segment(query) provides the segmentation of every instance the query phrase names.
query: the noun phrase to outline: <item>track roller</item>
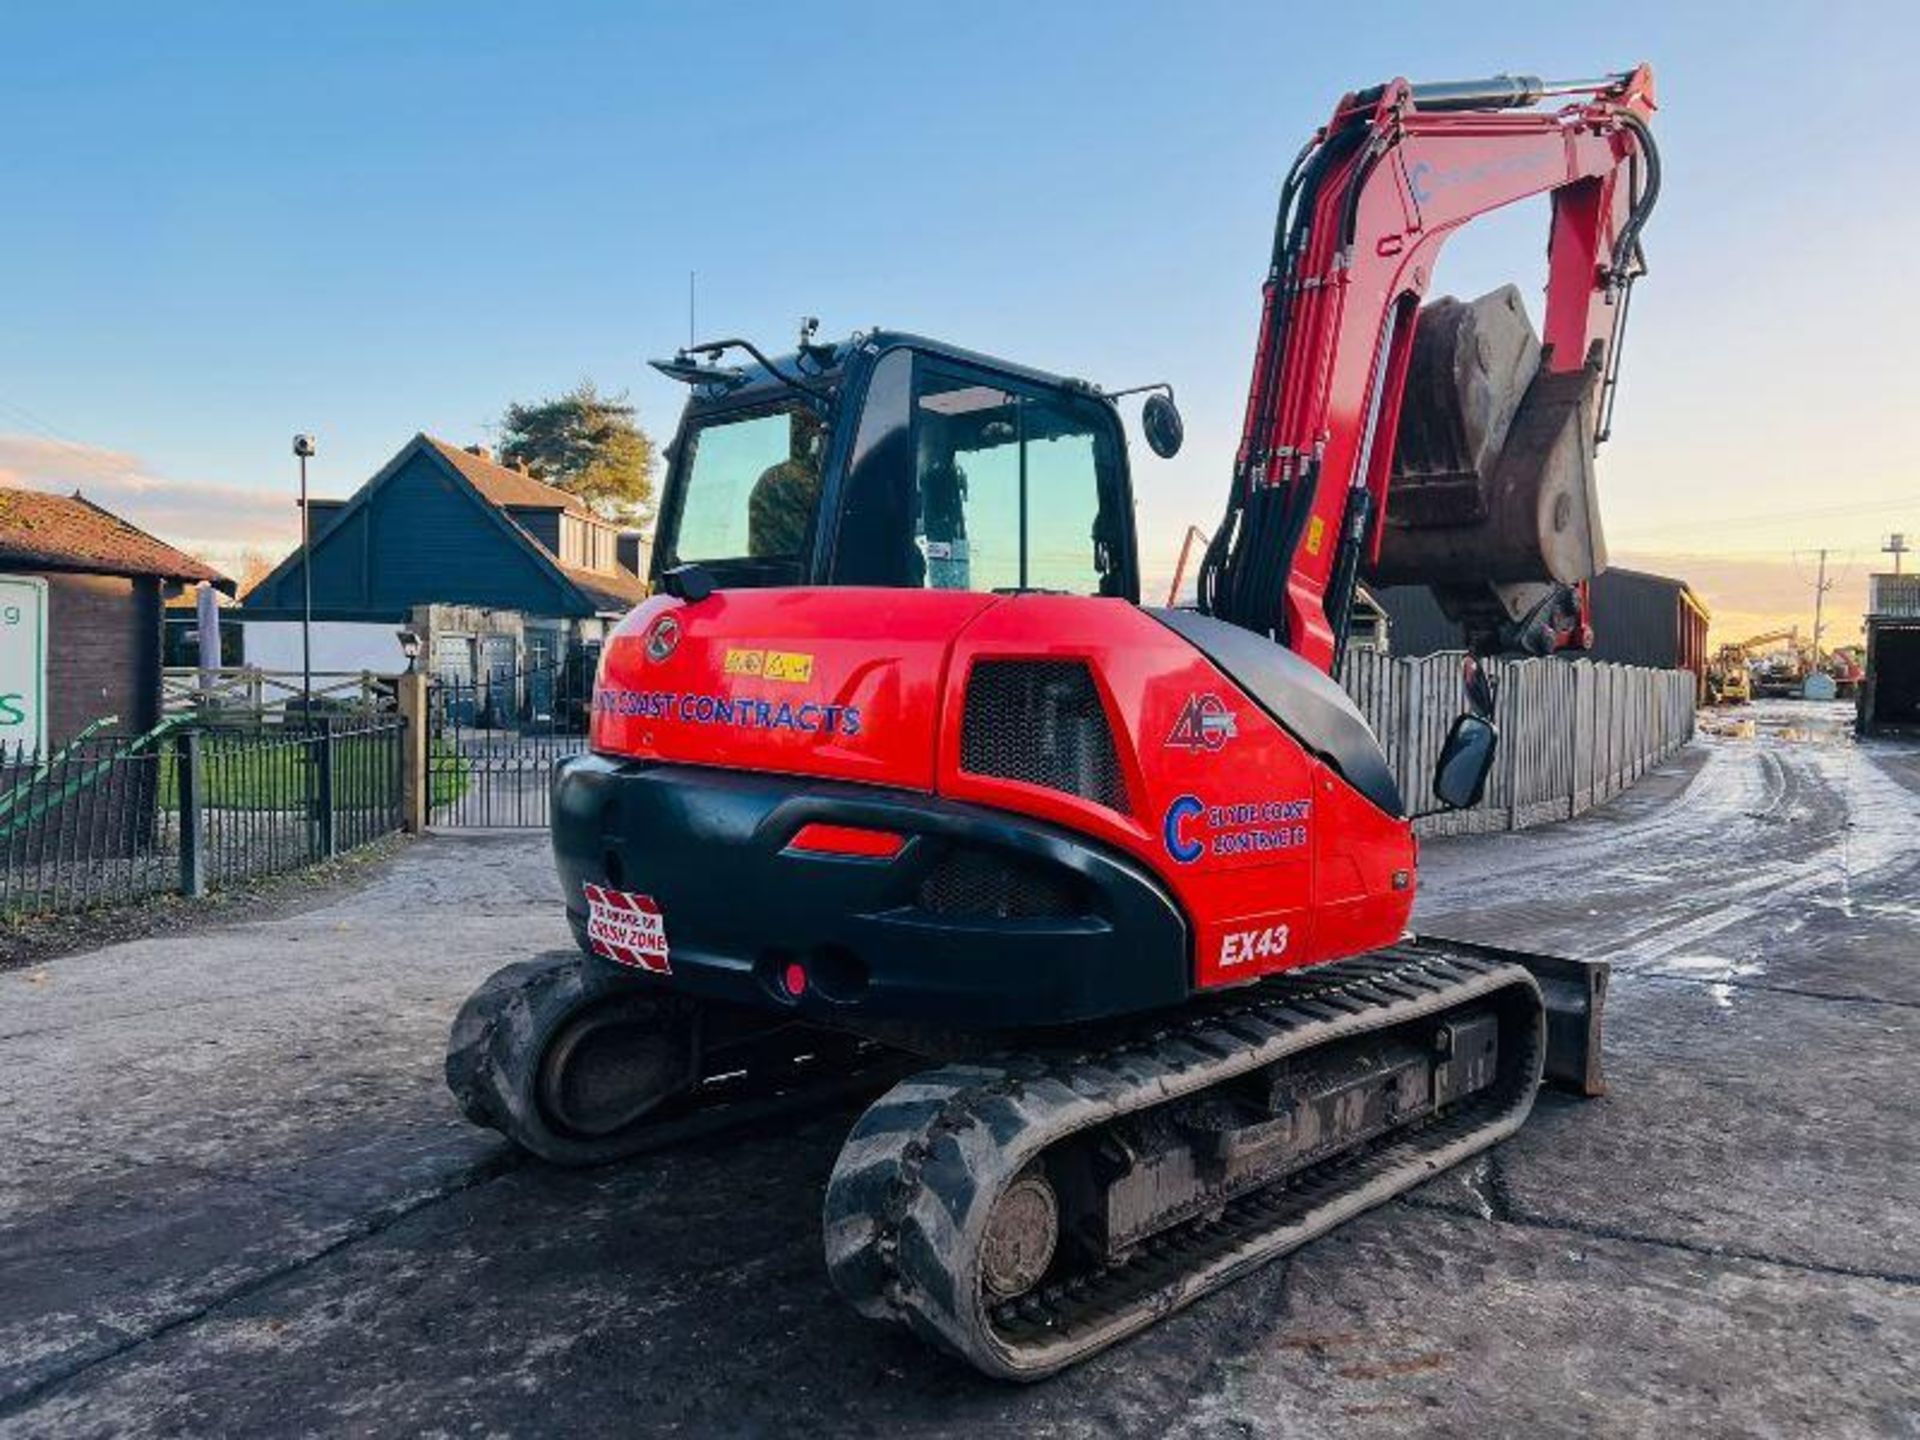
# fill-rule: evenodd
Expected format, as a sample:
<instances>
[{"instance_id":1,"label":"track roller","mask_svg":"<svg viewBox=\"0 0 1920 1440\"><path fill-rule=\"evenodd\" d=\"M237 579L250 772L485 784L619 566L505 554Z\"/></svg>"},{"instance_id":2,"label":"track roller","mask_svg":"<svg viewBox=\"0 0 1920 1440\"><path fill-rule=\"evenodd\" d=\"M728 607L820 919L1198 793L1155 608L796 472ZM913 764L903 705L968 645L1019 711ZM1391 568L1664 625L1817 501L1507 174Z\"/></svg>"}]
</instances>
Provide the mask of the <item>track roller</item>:
<instances>
[{"instance_id":1,"label":"track roller","mask_svg":"<svg viewBox=\"0 0 1920 1440\"><path fill-rule=\"evenodd\" d=\"M1035 1380L1081 1360L1513 1133L1529 1113L1542 1071L1547 1036L1539 986L1524 967L1462 953L1398 947L1261 985L1257 993L1072 1052L1044 1051L945 1066L910 1078L879 1099L854 1127L836 1163L826 1198L823 1239L835 1288L863 1314L896 1322L994 1378Z\"/></svg>"}]
</instances>

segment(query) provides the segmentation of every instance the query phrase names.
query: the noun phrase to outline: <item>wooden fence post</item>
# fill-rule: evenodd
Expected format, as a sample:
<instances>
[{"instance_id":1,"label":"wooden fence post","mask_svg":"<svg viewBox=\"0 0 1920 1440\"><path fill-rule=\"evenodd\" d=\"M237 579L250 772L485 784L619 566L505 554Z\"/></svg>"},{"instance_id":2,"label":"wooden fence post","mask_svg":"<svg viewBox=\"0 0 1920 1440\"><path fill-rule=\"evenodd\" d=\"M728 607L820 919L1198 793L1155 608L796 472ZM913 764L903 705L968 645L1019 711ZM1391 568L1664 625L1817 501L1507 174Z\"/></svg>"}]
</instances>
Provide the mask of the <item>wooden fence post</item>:
<instances>
[{"instance_id":1,"label":"wooden fence post","mask_svg":"<svg viewBox=\"0 0 1920 1440\"><path fill-rule=\"evenodd\" d=\"M205 896L207 888L205 833L204 776L201 753L202 734L189 729L178 735L175 740L176 778L179 830L180 890L185 897Z\"/></svg>"},{"instance_id":2,"label":"wooden fence post","mask_svg":"<svg viewBox=\"0 0 1920 1440\"><path fill-rule=\"evenodd\" d=\"M410 834L424 833L429 822L430 789L428 773L428 677L423 673L411 671L396 677L396 693L404 725L402 737L402 818L404 829Z\"/></svg>"}]
</instances>

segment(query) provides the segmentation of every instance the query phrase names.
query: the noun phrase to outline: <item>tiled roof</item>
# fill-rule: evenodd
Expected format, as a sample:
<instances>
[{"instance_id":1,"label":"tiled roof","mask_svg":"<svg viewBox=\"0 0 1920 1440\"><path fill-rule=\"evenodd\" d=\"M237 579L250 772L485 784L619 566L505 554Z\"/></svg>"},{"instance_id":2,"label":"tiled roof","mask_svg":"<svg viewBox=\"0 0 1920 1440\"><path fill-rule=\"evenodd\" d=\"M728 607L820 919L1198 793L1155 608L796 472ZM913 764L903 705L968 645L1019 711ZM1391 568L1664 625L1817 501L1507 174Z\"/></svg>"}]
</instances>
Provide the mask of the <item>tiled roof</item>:
<instances>
[{"instance_id":1,"label":"tiled roof","mask_svg":"<svg viewBox=\"0 0 1920 1440\"><path fill-rule=\"evenodd\" d=\"M231 591L233 583L208 565L172 547L76 494L71 497L0 487L0 563L27 568L35 567L127 576L156 576L170 580L211 582Z\"/></svg>"},{"instance_id":2,"label":"tiled roof","mask_svg":"<svg viewBox=\"0 0 1920 1440\"><path fill-rule=\"evenodd\" d=\"M558 508L584 518L598 518L577 496L535 478L432 436L424 436L428 443L487 498L501 507Z\"/></svg>"},{"instance_id":3,"label":"tiled roof","mask_svg":"<svg viewBox=\"0 0 1920 1440\"><path fill-rule=\"evenodd\" d=\"M613 573L586 570L571 566L557 565L561 572L601 610L623 613L647 596L647 585L638 577L625 572Z\"/></svg>"}]
</instances>

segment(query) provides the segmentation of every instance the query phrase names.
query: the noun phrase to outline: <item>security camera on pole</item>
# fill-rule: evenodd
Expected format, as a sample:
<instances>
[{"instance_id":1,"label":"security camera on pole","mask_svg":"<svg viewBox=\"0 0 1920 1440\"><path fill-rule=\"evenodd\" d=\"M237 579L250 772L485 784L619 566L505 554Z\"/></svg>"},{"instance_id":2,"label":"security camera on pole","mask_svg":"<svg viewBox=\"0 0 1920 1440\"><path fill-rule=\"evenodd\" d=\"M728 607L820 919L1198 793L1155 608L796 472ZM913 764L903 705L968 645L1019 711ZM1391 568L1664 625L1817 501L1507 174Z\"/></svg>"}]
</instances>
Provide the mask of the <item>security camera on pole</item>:
<instances>
[{"instance_id":1,"label":"security camera on pole","mask_svg":"<svg viewBox=\"0 0 1920 1440\"><path fill-rule=\"evenodd\" d=\"M299 460L301 525L301 568L303 584L302 622L301 626L303 663L302 724L311 723L312 714L310 627L311 623L311 544L307 481L307 460L317 454L317 444L313 435L302 433L293 438L293 452Z\"/></svg>"}]
</instances>

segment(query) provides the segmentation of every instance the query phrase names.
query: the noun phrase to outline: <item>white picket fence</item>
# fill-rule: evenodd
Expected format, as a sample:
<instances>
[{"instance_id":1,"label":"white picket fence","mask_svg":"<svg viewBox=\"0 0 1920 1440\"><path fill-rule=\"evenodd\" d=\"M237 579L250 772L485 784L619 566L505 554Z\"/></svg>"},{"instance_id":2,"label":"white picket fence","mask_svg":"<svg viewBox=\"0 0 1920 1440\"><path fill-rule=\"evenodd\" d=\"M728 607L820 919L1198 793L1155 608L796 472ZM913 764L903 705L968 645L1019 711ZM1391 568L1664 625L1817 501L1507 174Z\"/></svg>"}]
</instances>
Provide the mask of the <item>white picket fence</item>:
<instances>
[{"instance_id":1,"label":"white picket fence","mask_svg":"<svg viewBox=\"0 0 1920 1440\"><path fill-rule=\"evenodd\" d=\"M1696 681L1691 672L1547 658L1487 662L1498 687L1496 722L1502 738L1486 797L1472 810L1446 811L1431 791L1434 766L1449 728L1463 707L1459 652L1401 659L1361 650L1348 654L1342 683L1370 722L1387 753L1407 806L1422 836L1514 829L1573 817L1619 793L1687 742L1694 733Z\"/></svg>"}]
</instances>

